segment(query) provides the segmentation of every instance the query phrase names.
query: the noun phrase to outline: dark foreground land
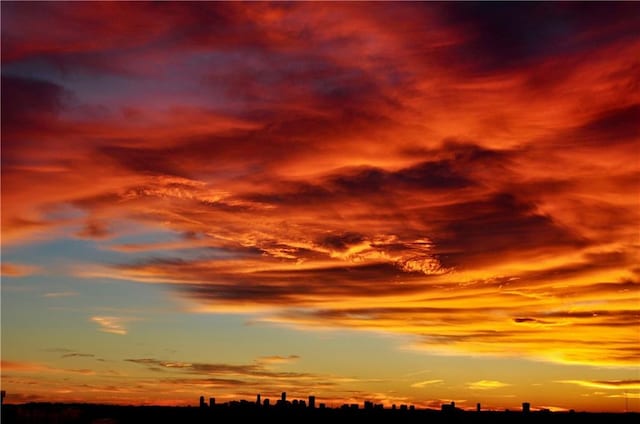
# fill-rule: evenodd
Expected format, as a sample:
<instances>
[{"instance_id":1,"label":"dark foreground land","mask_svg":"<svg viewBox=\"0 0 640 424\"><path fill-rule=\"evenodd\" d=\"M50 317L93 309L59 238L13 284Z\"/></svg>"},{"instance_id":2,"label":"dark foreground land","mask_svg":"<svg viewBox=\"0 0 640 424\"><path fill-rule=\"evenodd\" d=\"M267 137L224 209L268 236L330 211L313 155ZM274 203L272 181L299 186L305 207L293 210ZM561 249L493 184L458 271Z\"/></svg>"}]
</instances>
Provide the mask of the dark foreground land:
<instances>
[{"instance_id":1,"label":"dark foreground land","mask_svg":"<svg viewBox=\"0 0 640 424\"><path fill-rule=\"evenodd\" d=\"M604 423L608 424L640 422L640 413L598 413L533 411L528 413L504 411L491 411L471 412L459 410L445 411L417 409L413 410L332 408L319 409L269 408L221 406L214 408L181 407L128 406L73 404L31 403L19 405L3 405L1 413L2 417L2 424L30 424L34 423L53 424L120 424L147 423L154 424L247 423L398 423L540 423L548 424L559 423Z\"/></svg>"}]
</instances>

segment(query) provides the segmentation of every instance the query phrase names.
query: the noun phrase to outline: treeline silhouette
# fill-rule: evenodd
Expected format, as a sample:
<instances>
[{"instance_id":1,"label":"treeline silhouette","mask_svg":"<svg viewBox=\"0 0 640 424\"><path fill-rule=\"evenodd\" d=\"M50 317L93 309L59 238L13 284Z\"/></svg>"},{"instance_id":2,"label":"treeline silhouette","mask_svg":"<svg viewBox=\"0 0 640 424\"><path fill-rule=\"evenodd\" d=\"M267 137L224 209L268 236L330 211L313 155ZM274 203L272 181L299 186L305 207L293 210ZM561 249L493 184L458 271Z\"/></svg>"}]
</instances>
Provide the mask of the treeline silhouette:
<instances>
[{"instance_id":1,"label":"treeline silhouette","mask_svg":"<svg viewBox=\"0 0 640 424\"><path fill-rule=\"evenodd\" d=\"M201 397L200 406L192 407L148 406L133 406L69 403L30 403L1 405L2 424L127 424L140 423L163 424L271 423L431 423L435 424L468 423L542 423L547 424L605 422L609 424L640 422L640 413L607 413L531 411L523 403L523 410L484 411L479 408L474 411L466 411L455 407L454 403L442 405L441 409L420 409L405 405L387 408L367 402L362 406L355 404L346 404L334 409L312 402L279 400L274 406L266 402L234 401L217 405L213 399L206 404Z\"/></svg>"}]
</instances>

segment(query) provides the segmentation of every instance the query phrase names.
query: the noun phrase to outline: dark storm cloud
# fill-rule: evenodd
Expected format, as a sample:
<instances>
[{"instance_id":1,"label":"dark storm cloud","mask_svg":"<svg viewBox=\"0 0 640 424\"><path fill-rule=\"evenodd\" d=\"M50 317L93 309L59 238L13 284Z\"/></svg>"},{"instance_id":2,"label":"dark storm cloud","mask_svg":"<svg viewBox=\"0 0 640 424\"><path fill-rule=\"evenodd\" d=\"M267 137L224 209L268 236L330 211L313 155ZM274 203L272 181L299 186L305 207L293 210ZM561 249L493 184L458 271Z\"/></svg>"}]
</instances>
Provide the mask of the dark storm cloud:
<instances>
[{"instance_id":1,"label":"dark storm cloud","mask_svg":"<svg viewBox=\"0 0 640 424\"><path fill-rule=\"evenodd\" d=\"M463 157L450 160L426 161L395 171L372 167L340 170L341 172L330 175L316 182L304 182L284 181L275 183L278 189L278 193L268 194L263 193L247 195L246 199L276 204L301 204L309 202L325 202L340 201L346 197L357 196L362 198L387 196L392 199L404 192L428 191L447 191L471 187L476 184L472 177L466 174L469 170L465 165L472 163L477 159Z\"/></svg>"},{"instance_id":2,"label":"dark storm cloud","mask_svg":"<svg viewBox=\"0 0 640 424\"><path fill-rule=\"evenodd\" d=\"M589 145L600 144L604 139L609 143L635 143L640 137L640 127L637 122L640 122L640 104L633 104L625 107L612 109L600 113L590 121L575 130L575 137L579 143Z\"/></svg>"},{"instance_id":3,"label":"dark storm cloud","mask_svg":"<svg viewBox=\"0 0 640 424\"><path fill-rule=\"evenodd\" d=\"M318 243L322 246L337 250L345 250L352 245L361 243L367 239L361 234L350 232L340 234L331 234L321 238Z\"/></svg>"},{"instance_id":4,"label":"dark storm cloud","mask_svg":"<svg viewBox=\"0 0 640 424\"><path fill-rule=\"evenodd\" d=\"M125 3L77 4L72 8L56 3L45 3L36 8L26 3L9 3L3 7L3 43L2 60L6 62L40 57L64 67L84 67L110 71L129 72L133 69L128 66L124 68L109 62L109 56L123 58L130 52L143 47L152 48L186 49L213 46L224 48L243 46L270 46L272 41L266 33L260 31L260 27L247 18L245 9L234 5L224 5L197 3L184 5L173 2L149 3ZM26 27L39 27L39 32L18 30ZM116 48L121 49L108 56L102 54ZM56 22L64 22L65 26L58 26ZM89 33L91 37L77 36Z\"/></svg>"},{"instance_id":5,"label":"dark storm cloud","mask_svg":"<svg viewBox=\"0 0 640 424\"><path fill-rule=\"evenodd\" d=\"M105 156L114 161L120 166L131 171L159 175L172 175L183 176L184 171L176 161L170 150L152 149L147 148L115 146L105 146L98 149L96 154Z\"/></svg>"},{"instance_id":6,"label":"dark storm cloud","mask_svg":"<svg viewBox=\"0 0 640 424\"><path fill-rule=\"evenodd\" d=\"M335 186L338 191L345 191L352 194L375 192L379 190L392 191L398 189L403 190L429 190L465 188L475 183L454 169L454 164L449 161L438 161L434 162L425 162L394 172L387 172L376 168L355 171L353 174L329 179L329 187Z\"/></svg>"},{"instance_id":7,"label":"dark storm cloud","mask_svg":"<svg viewBox=\"0 0 640 424\"><path fill-rule=\"evenodd\" d=\"M318 267L307 269L277 269L244 273L237 273L232 269L228 269L223 265L217 268L215 262L189 262L182 260L156 260L133 265L121 265L120 269L133 275L149 272L158 278L168 281L182 281L178 287L190 297L205 302L240 302L244 303L293 305L298 303L305 304L308 297L359 296L366 287L366 296L381 296L422 291L426 289L419 274L408 274L391 264L374 264L325 267Z\"/></svg>"},{"instance_id":8,"label":"dark storm cloud","mask_svg":"<svg viewBox=\"0 0 640 424\"><path fill-rule=\"evenodd\" d=\"M2 75L1 80L2 125L3 151L3 165L11 158L15 143L23 143L26 138L29 143L34 144L25 135L44 130L48 130L55 126L58 112L64 107L66 101L69 97L69 93L61 86L51 82L38 79L14 76L8 76Z\"/></svg>"},{"instance_id":9,"label":"dark storm cloud","mask_svg":"<svg viewBox=\"0 0 640 424\"><path fill-rule=\"evenodd\" d=\"M1 78L2 90L2 116L3 124L8 125L15 125L29 122L29 118L36 116L42 113L47 114L54 114L62 108L64 98L66 94L65 89L61 86L51 82L38 79L15 76L7 76L3 75Z\"/></svg>"},{"instance_id":10,"label":"dark storm cloud","mask_svg":"<svg viewBox=\"0 0 640 424\"><path fill-rule=\"evenodd\" d=\"M438 247L436 251L456 264L463 264L467 261L471 262L482 257L510 252L524 251L544 246L548 248L571 247L578 247L586 243L581 238L555 223L552 218L538 213L534 204L518 199L516 195L508 193L498 193L486 199L461 202L441 207L425 210L425 220L435 223L433 235L435 243Z\"/></svg>"},{"instance_id":11,"label":"dark storm cloud","mask_svg":"<svg viewBox=\"0 0 640 424\"><path fill-rule=\"evenodd\" d=\"M462 43L454 50L455 56L454 62L465 63L475 72L488 73L504 71L510 68L525 66L550 57L569 55L585 51L615 39L636 37L640 34L638 14L639 9L636 4L623 2L613 3L584 2L571 4L563 3L515 3L495 2L463 3L437 5L441 16L464 35ZM616 24L612 25L602 24L606 22Z\"/></svg>"}]
</instances>

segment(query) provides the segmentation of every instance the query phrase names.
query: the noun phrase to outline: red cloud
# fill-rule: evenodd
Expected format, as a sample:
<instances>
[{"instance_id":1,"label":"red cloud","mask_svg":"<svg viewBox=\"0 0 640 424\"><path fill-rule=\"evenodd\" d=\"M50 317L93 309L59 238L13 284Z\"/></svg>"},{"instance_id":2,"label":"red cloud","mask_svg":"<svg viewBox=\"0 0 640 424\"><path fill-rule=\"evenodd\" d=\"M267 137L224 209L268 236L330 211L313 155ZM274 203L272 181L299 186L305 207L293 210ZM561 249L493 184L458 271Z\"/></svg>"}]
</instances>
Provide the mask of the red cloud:
<instances>
[{"instance_id":1,"label":"red cloud","mask_svg":"<svg viewBox=\"0 0 640 424\"><path fill-rule=\"evenodd\" d=\"M636 4L594 5L516 4L499 8L474 4L328 5L317 9L305 4L208 4L158 3L44 4L13 3L3 6L2 231L4 245L62 236L87 237L105 248L133 252L179 248L174 258L137 260L85 269L83 273L138 281L170 283L200 309L260 311L266 320L310 326L332 325L408 334L425 347L495 355L507 351L548 360L621 365L637 359L637 339L631 324L638 322L637 305L630 302L637 290L638 166L637 156L638 74L635 58L639 56ZM175 233L177 239L123 245L108 238L131 234L131 228ZM107 331L126 332L112 317L93 317ZM611 312L591 305L604 297ZM197 260L183 251L200 248Z\"/></svg>"}]
</instances>

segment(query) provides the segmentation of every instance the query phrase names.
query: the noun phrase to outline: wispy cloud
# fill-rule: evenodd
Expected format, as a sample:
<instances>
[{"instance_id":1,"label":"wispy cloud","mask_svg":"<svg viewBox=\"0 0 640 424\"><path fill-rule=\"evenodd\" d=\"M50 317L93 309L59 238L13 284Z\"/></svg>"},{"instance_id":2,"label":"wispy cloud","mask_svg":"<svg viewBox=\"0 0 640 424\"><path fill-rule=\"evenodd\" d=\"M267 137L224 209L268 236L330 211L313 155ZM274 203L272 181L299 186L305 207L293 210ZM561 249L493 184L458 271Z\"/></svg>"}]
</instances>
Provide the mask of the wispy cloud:
<instances>
[{"instance_id":1,"label":"wispy cloud","mask_svg":"<svg viewBox=\"0 0 640 424\"><path fill-rule=\"evenodd\" d=\"M93 375L97 372L91 369L70 369L54 367L41 363L36 362L12 361L2 360L1 366L3 374L7 372L12 373L16 373L35 374L44 372L49 373L65 373L87 375Z\"/></svg>"},{"instance_id":2,"label":"wispy cloud","mask_svg":"<svg viewBox=\"0 0 640 424\"><path fill-rule=\"evenodd\" d=\"M585 387L602 389L613 390L640 390L640 380L561 380L557 382L577 385Z\"/></svg>"},{"instance_id":3,"label":"wispy cloud","mask_svg":"<svg viewBox=\"0 0 640 424\"><path fill-rule=\"evenodd\" d=\"M301 358L297 355L289 355L285 356L277 355L272 356L264 356L257 359L257 362L267 364L282 364L294 362Z\"/></svg>"},{"instance_id":4,"label":"wispy cloud","mask_svg":"<svg viewBox=\"0 0 640 424\"><path fill-rule=\"evenodd\" d=\"M425 387L429 385L438 384L443 382L443 380L439 379L434 379L430 380L427 380L411 384L411 387L417 388L421 388Z\"/></svg>"},{"instance_id":5,"label":"wispy cloud","mask_svg":"<svg viewBox=\"0 0 640 424\"><path fill-rule=\"evenodd\" d=\"M467 383L467 387L473 390L481 390L498 389L510 386L510 384L499 381L493 380L481 380L473 382Z\"/></svg>"},{"instance_id":6,"label":"wispy cloud","mask_svg":"<svg viewBox=\"0 0 640 424\"><path fill-rule=\"evenodd\" d=\"M43 295L46 298L57 298L72 297L77 296L80 294L78 292L74 291L64 291L60 292L48 292Z\"/></svg>"},{"instance_id":7,"label":"wispy cloud","mask_svg":"<svg viewBox=\"0 0 640 424\"><path fill-rule=\"evenodd\" d=\"M625 392L624 394L611 394L606 396L609 398L615 398L636 399L640 399L640 392L636 392L628 393Z\"/></svg>"},{"instance_id":8,"label":"wispy cloud","mask_svg":"<svg viewBox=\"0 0 640 424\"><path fill-rule=\"evenodd\" d=\"M192 363L169 361L164 361L152 358L143 358L139 359L128 359L125 361L149 366L152 369L156 370L160 369L177 371L200 375L219 375L224 374L242 376L249 376L255 378L271 378L278 379L282 378L286 379L297 378L305 379L309 378L312 374L303 373L276 371L272 370L268 367L268 363L261 363L260 361L250 364L243 364L237 365L231 364L209 363Z\"/></svg>"},{"instance_id":9,"label":"wispy cloud","mask_svg":"<svg viewBox=\"0 0 640 424\"><path fill-rule=\"evenodd\" d=\"M229 394L240 393L253 397L257 391L265 396L277 396L281 391L282 387L287 387L292 395L306 397L310 390L317 391L323 390L351 396L353 391L347 388L349 384L358 383L364 381L357 378L309 372L285 371L278 370L279 361L265 361L263 356L248 364L187 362L162 360L154 358L131 358L124 361L144 366L150 371L154 372L161 383L177 385L181 387L210 388L214 387L219 390ZM367 397L371 394L363 392L362 396Z\"/></svg>"},{"instance_id":10,"label":"wispy cloud","mask_svg":"<svg viewBox=\"0 0 640 424\"><path fill-rule=\"evenodd\" d=\"M71 358L82 357L93 358L96 356L93 354L84 353L76 352L71 352L67 353L63 353L65 354L61 355L61 358Z\"/></svg>"},{"instance_id":11,"label":"wispy cloud","mask_svg":"<svg viewBox=\"0 0 640 424\"><path fill-rule=\"evenodd\" d=\"M2 360L1 364L3 371L28 372L30 372L46 370L48 367L44 365L38 363L19 361L14 361Z\"/></svg>"},{"instance_id":12,"label":"wispy cloud","mask_svg":"<svg viewBox=\"0 0 640 424\"><path fill-rule=\"evenodd\" d=\"M89 319L98 324L101 331L114 334L123 335L127 335L127 330L124 325L127 320L123 318L119 317L109 316L94 316Z\"/></svg>"}]
</instances>

